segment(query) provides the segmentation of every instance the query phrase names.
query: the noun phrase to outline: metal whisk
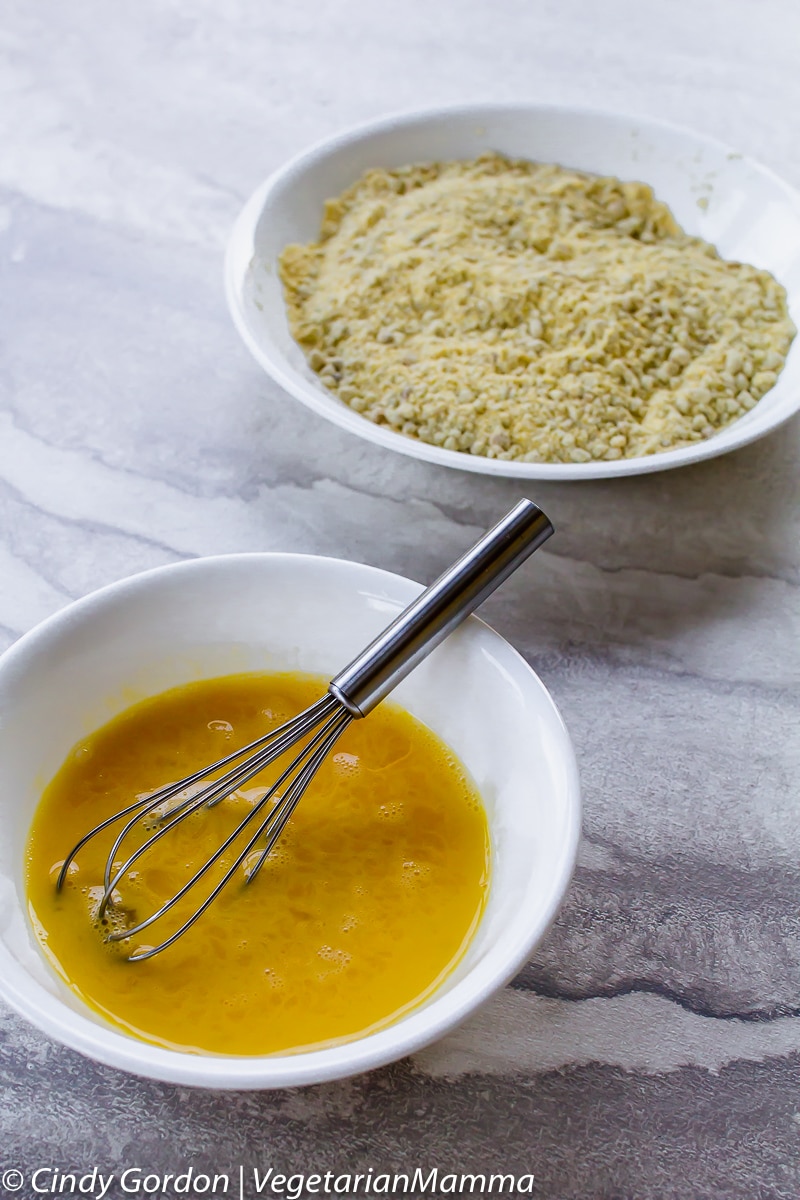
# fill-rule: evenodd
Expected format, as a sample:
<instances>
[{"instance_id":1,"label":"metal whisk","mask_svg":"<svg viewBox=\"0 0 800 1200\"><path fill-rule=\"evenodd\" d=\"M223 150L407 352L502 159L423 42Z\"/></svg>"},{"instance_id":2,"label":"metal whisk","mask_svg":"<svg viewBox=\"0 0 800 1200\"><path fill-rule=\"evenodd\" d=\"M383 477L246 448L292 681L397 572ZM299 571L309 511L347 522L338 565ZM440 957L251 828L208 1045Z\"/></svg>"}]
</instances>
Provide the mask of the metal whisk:
<instances>
[{"instance_id":1,"label":"metal whisk","mask_svg":"<svg viewBox=\"0 0 800 1200\"><path fill-rule=\"evenodd\" d=\"M220 802L310 734L308 742L211 857L158 910L134 926L107 934L110 941L122 941L143 931L171 910L204 876L237 839L249 831L246 842L209 894L175 932L154 947L139 948L128 960L142 962L169 947L196 922L260 843L254 865L248 864L247 883L256 877L325 757L350 723L367 715L421 661L496 589L554 530L545 514L529 500L523 500L427 589L330 682L326 696L278 728L216 762L136 802L98 824L75 845L62 865L55 887L61 889L72 861L89 840L119 821L125 821L110 850L104 869L104 892L96 915L102 919L111 901L114 890L136 861L189 815ZM116 867L118 855L129 832L141 821L158 826L149 838ZM196 791L194 786L225 767L224 773Z\"/></svg>"}]
</instances>

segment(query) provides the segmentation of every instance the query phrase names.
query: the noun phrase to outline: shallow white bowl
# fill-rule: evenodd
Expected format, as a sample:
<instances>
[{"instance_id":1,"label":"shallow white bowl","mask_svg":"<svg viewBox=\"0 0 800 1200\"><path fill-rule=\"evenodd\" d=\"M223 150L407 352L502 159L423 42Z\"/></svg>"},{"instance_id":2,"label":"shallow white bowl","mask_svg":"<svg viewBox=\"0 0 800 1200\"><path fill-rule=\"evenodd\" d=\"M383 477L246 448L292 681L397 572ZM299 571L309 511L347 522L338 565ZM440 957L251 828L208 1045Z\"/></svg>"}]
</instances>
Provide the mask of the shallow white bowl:
<instances>
[{"instance_id":1,"label":"shallow white bowl","mask_svg":"<svg viewBox=\"0 0 800 1200\"><path fill-rule=\"evenodd\" d=\"M315 556L264 554L200 559L151 571L114 584L64 609L18 641L0 660L0 992L18 1011L56 1039L96 1059L132 1072L178 1083L223 1088L270 1088L312 1083L363 1071L403 1056L441 1036L516 972L547 928L565 891L573 867L579 829L579 793L576 766L567 731L545 688L524 660L499 636L473 616L396 690L395 699L439 733L466 765L484 797L493 841L493 866L487 911L463 961L427 1002L389 1028L346 1044L307 1053L241 1058L184 1054L139 1042L110 1027L81 1004L46 965L28 924L23 875L24 849L32 815L43 788L61 764L72 745L133 701L189 680L245 670L299 670L329 677L343 666L422 589L408 579L362 565Z\"/></svg>"},{"instance_id":2,"label":"shallow white bowl","mask_svg":"<svg viewBox=\"0 0 800 1200\"><path fill-rule=\"evenodd\" d=\"M800 409L800 338L796 339L776 386L745 416L706 442L652 456L586 464L545 464L502 461L436 447L374 424L354 411L321 385L289 332L277 266L278 257L287 243L317 240L324 201L340 193L370 167L395 167L414 162L474 157L488 150L649 183L687 231L715 244L723 256L770 270L787 290L793 321L800 327L800 196L768 169L703 135L664 123L609 113L520 104L469 106L395 116L364 125L312 147L272 175L250 198L234 226L228 246L225 275L227 299L236 327L256 359L284 389L319 414L362 437L415 458L475 472L527 479L576 480L647 473L689 464L727 452L769 433Z\"/></svg>"}]
</instances>

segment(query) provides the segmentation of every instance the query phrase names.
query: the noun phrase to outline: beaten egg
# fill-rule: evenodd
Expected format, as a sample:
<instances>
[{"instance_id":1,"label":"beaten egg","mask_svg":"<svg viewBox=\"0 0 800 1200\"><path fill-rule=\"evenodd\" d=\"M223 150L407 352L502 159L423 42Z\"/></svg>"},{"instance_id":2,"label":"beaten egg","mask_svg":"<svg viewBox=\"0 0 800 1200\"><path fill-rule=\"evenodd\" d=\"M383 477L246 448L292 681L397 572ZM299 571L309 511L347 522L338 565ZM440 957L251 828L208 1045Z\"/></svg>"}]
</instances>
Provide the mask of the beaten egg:
<instances>
[{"instance_id":1,"label":"beaten egg","mask_svg":"<svg viewBox=\"0 0 800 1200\"><path fill-rule=\"evenodd\" d=\"M132 926L154 912L192 876L278 776L286 758L215 807L192 814L126 870L103 920L97 918L105 863L119 824L81 848L59 893L54 884L68 851L91 827L122 808L261 736L318 699L327 683L307 676L247 674L191 683L134 705L77 745L45 791L32 823L27 852L27 892L31 922L44 953L61 978L87 1005L116 1027L146 1041L183 1052L254 1055L318 1049L366 1035L390 1024L430 996L459 962L481 918L489 886L490 844L485 811L475 787L453 753L425 725L390 703L348 727L315 778L256 880L246 885L248 862L193 927L159 956L137 963L127 961L133 949L163 941L199 904L233 858L230 854L166 916L133 938L109 943L107 933ZM153 831L134 832L117 865Z\"/></svg>"}]
</instances>

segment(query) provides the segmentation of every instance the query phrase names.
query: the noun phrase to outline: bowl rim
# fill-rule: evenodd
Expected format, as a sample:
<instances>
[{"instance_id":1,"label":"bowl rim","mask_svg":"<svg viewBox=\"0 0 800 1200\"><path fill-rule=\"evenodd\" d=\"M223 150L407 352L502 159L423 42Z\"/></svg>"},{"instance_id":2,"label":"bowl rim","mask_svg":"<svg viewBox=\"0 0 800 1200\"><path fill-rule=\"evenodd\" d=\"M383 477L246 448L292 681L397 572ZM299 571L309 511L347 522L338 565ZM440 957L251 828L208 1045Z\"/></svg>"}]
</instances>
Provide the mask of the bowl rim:
<instances>
[{"instance_id":1,"label":"bowl rim","mask_svg":"<svg viewBox=\"0 0 800 1200\"><path fill-rule=\"evenodd\" d=\"M252 330L242 298L242 287L255 260L254 233L273 193L295 174L349 146L377 134L404 127L409 129L442 118L479 119L490 116L515 115L568 117L673 134L737 160L770 181L800 213L800 192L768 166L721 140L680 123L603 108L542 103L535 101L510 102L488 101L404 109L355 124L328 136L320 138L275 169L250 195L233 224L226 247L223 270L225 296L233 324L255 360L283 390L322 417L365 440L413 458L467 472L507 478L578 482L649 474L706 461L742 447L780 428L800 410L800 390L780 409L771 411L763 421L753 420L758 406L706 441L691 446L635 458L574 464L528 463L491 459L430 445L368 421L328 392L285 366L283 357L270 354ZM800 333L791 347L800 356Z\"/></svg>"},{"instance_id":2,"label":"bowl rim","mask_svg":"<svg viewBox=\"0 0 800 1200\"><path fill-rule=\"evenodd\" d=\"M145 1077L182 1085L223 1089L270 1089L308 1085L346 1077L379 1067L422 1049L460 1023L516 973L549 928L564 897L574 869L581 828L580 787L576 757L564 721L546 687L521 654L485 622L473 615L464 624L488 635L510 669L536 691L547 712L548 730L557 737L559 756L565 772L563 841L556 863L549 901L537 914L535 922L521 925L499 968L491 959L492 951L448 991L377 1032L330 1047L298 1053L257 1056L204 1055L175 1051L133 1038L74 1009L40 983L13 954L4 941L0 941L0 994L17 1012L57 1041L102 1063ZM398 606L409 602L424 587L402 575L357 562L324 555L277 552L246 552L195 558L153 568L113 582L63 607L20 637L0 657L0 695L26 673L26 661L105 608L123 603L166 578L221 570L238 563L261 559L278 569L301 562L352 575L354 584L383 585Z\"/></svg>"}]
</instances>

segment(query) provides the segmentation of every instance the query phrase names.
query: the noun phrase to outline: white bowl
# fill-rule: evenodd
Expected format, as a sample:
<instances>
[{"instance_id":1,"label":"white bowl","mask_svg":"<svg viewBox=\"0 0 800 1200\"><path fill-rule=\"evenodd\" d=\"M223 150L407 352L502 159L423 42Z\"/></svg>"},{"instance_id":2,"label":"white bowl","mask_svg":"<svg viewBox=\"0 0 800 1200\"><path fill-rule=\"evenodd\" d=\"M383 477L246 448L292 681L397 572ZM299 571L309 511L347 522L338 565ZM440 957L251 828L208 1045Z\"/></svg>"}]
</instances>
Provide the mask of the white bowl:
<instances>
[{"instance_id":1,"label":"white bowl","mask_svg":"<svg viewBox=\"0 0 800 1200\"><path fill-rule=\"evenodd\" d=\"M397 688L396 699L438 733L466 765L484 797L493 841L493 863L488 908L461 964L428 1001L387 1029L333 1048L288 1055L237 1057L185 1054L142 1043L105 1024L68 990L44 961L29 926L23 876L24 847L39 795L73 744L132 702L188 680L247 670L297 670L330 676L343 666L422 589L408 579L362 565L315 556L264 554L200 559L147 572L112 585L64 609L23 637L0 660L0 992L18 1011L56 1039L96 1059L131 1072L177 1083L223 1088L270 1088L312 1083L363 1071L403 1056L441 1036L516 972L547 928L567 887L574 861L579 829L579 792L576 766L567 731L545 688L527 664L502 638L473 616Z\"/></svg>"},{"instance_id":2,"label":"white bowl","mask_svg":"<svg viewBox=\"0 0 800 1200\"><path fill-rule=\"evenodd\" d=\"M474 472L527 479L574 480L648 473L696 462L735 449L772 431L800 409L800 338L795 340L776 386L746 415L709 440L685 448L637 458L578 464L549 464L502 461L436 447L367 421L321 385L289 331L276 262L287 243L317 240L324 200L339 194L371 166L395 167L414 162L474 157L488 150L651 184L687 231L715 244L723 256L769 270L787 289L792 320L800 327L800 196L768 169L705 136L664 123L615 114L520 104L469 106L395 116L364 125L316 145L273 174L250 198L235 224L228 246L225 272L227 299L237 329L259 363L285 390L324 417L366 439L415 458Z\"/></svg>"}]
</instances>

